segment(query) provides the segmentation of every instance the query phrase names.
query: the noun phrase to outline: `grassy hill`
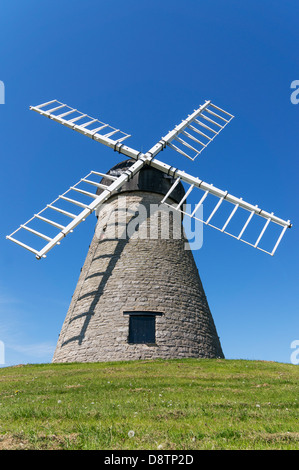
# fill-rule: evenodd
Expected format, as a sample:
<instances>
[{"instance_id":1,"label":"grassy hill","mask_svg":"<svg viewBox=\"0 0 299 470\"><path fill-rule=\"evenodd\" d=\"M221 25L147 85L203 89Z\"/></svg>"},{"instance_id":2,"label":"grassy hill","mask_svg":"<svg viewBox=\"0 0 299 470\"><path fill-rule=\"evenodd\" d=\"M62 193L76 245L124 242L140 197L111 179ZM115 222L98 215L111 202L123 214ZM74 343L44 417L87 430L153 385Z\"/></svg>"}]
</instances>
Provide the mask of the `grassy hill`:
<instances>
[{"instance_id":1,"label":"grassy hill","mask_svg":"<svg viewBox=\"0 0 299 470\"><path fill-rule=\"evenodd\" d=\"M0 369L0 449L148 449L177 450L208 449L299 449L298 391L299 379L299 367L291 364L257 361L213 359L185 359L181 360L134 361L126 362L23 365Z\"/></svg>"}]
</instances>

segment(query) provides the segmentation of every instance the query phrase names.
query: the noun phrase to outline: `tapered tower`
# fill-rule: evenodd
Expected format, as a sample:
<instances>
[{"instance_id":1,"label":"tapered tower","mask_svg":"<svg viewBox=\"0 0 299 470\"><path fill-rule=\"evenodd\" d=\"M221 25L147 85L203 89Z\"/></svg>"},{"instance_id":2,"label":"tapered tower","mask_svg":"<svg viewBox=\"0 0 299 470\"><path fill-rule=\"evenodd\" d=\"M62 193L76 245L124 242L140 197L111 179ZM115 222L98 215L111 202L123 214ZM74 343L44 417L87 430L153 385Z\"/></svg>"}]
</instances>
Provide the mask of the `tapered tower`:
<instances>
[{"instance_id":1,"label":"tapered tower","mask_svg":"<svg viewBox=\"0 0 299 470\"><path fill-rule=\"evenodd\" d=\"M173 179L158 170L146 166L98 209L96 229L65 320L61 332L53 359L54 362L85 362L155 358L200 357L223 357L221 346L193 256L183 232L182 221L174 216L171 210L161 209L161 201L173 183ZM134 161L128 160L117 165L109 171L107 175L118 176L129 169ZM181 184L171 193L170 205L179 202L185 193Z\"/></svg>"}]
</instances>

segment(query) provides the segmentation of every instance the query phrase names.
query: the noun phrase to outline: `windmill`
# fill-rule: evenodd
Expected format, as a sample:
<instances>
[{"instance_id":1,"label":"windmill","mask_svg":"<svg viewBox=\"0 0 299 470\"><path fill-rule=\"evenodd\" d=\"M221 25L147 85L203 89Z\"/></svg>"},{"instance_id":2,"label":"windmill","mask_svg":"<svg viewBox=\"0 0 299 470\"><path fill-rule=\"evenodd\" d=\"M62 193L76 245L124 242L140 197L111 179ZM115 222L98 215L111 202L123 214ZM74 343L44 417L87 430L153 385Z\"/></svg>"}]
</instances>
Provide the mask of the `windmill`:
<instances>
[{"instance_id":1,"label":"windmill","mask_svg":"<svg viewBox=\"0 0 299 470\"><path fill-rule=\"evenodd\" d=\"M198 221L268 254L273 256L286 230L291 223L253 205L156 158L167 146L193 162L235 116L207 100L144 154L123 144L130 135L56 100L52 100L30 109L111 148L128 159L117 164L106 173L92 171L12 233L7 238L33 253L37 259L45 258L48 252L58 244L94 211L98 219L95 232L59 337L53 361L98 361L163 357L224 357L216 329L193 257L181 225L183 217ZM150 222L158 234L154 239L127 237L127 229L141 206L148 210L153 205L157 208L166 208L181 217L178 230L180 235L164 239L158 229L156 211L145 218L146 231ZM42 244L33 246L28 244L26 236L31 236ZM196 202L191 208L186 202L192 193ZM121 227L121 236L115 234L115 226ZM203 217L202 205L209 208ZM119 224L119 218L124 212L125 216ZM264 242L271 243L269 248Z\"/></svg>"}]
</instances>

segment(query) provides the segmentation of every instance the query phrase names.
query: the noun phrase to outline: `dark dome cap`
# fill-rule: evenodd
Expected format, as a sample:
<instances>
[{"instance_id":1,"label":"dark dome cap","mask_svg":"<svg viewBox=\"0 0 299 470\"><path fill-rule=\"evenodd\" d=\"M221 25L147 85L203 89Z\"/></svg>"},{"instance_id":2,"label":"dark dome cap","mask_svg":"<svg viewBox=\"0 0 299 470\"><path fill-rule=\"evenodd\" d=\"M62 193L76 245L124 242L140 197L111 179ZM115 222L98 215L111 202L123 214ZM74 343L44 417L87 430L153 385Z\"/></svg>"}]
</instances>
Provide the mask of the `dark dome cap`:
<instances>
[{"instance_id":1,"label":"dark dome cap","mask_svg":"<svg viewBox=\"0 0 299 470\"><path fill-rule=\"evenodd\" d=\"M173 177L168 175L161 171L146 164L143 168L121 187L117 192L119 193L133 191L146 191L166 195L175 180ZM135 160L131 159L120 162L111 168L107 173L109 175L118 177L122 174L135 163ZM185 193L183 185L180 182L173 191L169 197L176 202L180 202ZM111 181L103 177L100 183L108 185L111 184ZM99 194L103 191L99 188L96 193Z\"/></svg>"}]
</instances>

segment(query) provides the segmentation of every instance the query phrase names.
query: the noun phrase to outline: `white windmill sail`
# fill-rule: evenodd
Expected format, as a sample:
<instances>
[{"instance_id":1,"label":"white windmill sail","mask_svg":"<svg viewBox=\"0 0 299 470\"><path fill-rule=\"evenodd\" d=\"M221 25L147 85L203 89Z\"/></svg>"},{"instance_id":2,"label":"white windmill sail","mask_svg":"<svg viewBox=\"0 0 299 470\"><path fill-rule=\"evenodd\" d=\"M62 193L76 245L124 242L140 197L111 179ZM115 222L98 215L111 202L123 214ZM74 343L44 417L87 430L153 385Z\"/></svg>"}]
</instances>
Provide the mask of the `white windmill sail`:
<instances>
[{"instance_id":1,"label":"white windmill sail","mask_svg":"<svg viewBox=\"0 0 299 470\"><path fill-rule=\"evenodd\" d=\"M118 189L136 173L144 164L144 160L139 160L130 167L129 171L125 172L120 176L116 177L95 171L92 171L87 175L48 205L8 236L6 238L35 254L37 259L45 258L48 252L70 233L106 200L107 200L112 193ZM99 176L104 177L112 182L109 186L97 182ZM94 192L90 192L90 186L102 189L102 193L98 195ZM34 246L29 245L27 240L29 232ZM42 246L38 243L41 239L43 242Z\"/></svg>"},{"instance_id":2,"label":"white windmill sail","mask_svg":"<svg viewBox=\"0 0 299 470\"><path fill-rule=\"evenodd\" d=\"M206 148L233 118L234 116L221 108L215 105L211 101L207 101L197 109L170 132L160 140L180 154L194 161L200 153Z\"/></svg>"},{"instance_id":3,"label":"white windmill sail","mask_svg":"<svg viewBox=\"0 0 299 470\"><path fill-rule=\"evenodd\" d=\"M98 120L71 107L56 100L51 100L51 101L35 106L30 106L30 109L35 111L67 127L113 148L116 143L120 143L131 136L130 135L120 130Z\"/></svg>"},{"instance_id":4,"label":"white windmill sail","mask_svg":"<svg viewBox=\"0 0 299 470\"><path fill-rule=\"evenodd\" d=\"M215 105L211 101L207 101L197 109L159 141L160 146L159 151L167 145L186 157L193 160L205 149L233 118L234 116L221 108ZM140 153L123 145L122 142L131 136L119 130L71 107L56 100L53 100L36 106L30 106L30 109L82 134L119 151L121 146L122 153L130 157L136 158Z\"/></svg>"},{"instance_id":5,"label":"white windmill sail","mask_svg":"<svg viewBox=\"0 0 299 470\"><path fill-rule=\"evenodd\" d=\"M174 183L164 197L161 202L189 217L199 220L205 224L215 229L249 245L273 256L287 228L291 227L291 223L261 209L257 206L248 203L241 198L236 197L199 179L185 173L179 170L172 170L170 166L167 173L175 177ZM181 200L175 205L168 203L167 201L174 189L180 181L187 184L187 190ZM196 193L194 206L185 204L186 198L190 196L191 192ZM157 168L162 169L160 162L153 161L152 164ZM206 212L207 202L208 199L212 199ZM261 245L265 240L266 237L267 245ZM198 211L202 205L204 211ZM166 171L164 163L162 171ZM269 248L265 248L271 243L272 244ZM271 236L267 235L272 230ZM203 217L198 215L204 213Z\"/></svg>"},{"instance_id":6,"label":"white windmill sail","mask_svg":"<svg viewBox=\"0 0 299 470\"><path fill-rule=\"evenodd\" d=\"M38 259L42 257L54 246L58 243L94 210L109 197L110 192L120 188L128 179L139 171L144 165L148 164L175 178L174 183L161 202L168 205L167 200L177 184L181 181L187 184L188 188L185 195L175 208L181 212L196 219L198 208L212 196L216 201L214 205L202 222L216 229L269 254L274 254L287 228L291 227L290 220L284 220L245 201L215 187L199 179L165 163L157 160L156 155L167 146L171 147L182 155L194 160L231 120L234 116L208 101L198 108L144 154L123 144L124 140L130 135L76 110L56 100L29 108L80 133L108 146L118 152L136 160L134 164L129 170L106 187L100 197L89 192L94 201L84 206L65 195L71 190L79 192L77 184L57 199L67 200L84 209L78 214L68 213L62 214L74 220L65 226L56 222L56 228L62 229L54 238L36 230L29 225L36 218L55 226L55 222L41 215L45 209L21 226L7 238L17 243L35 254ZM45 246L38 250L16 239L14 234L21 229L26 230L48 242ZM265 238L266 231L273 225L282 230L277 235L271 249L265 249L261 245ZM204 191L198 198L194 208L188 212L185 204L186 198L194 191ZM264 221L253 241L249 241L246 237L256 219ZM235 220L239 218L240 212L246 212L246 218L241 221L239 228L232 229ZM226 205L230 204L230 209L219 224L219 214ZM58 211L57 206L52 206L57 200L46 207ZM87 177L81 181L98 186L95 182L87 181Z\"/></svg>"}]
</instances>

